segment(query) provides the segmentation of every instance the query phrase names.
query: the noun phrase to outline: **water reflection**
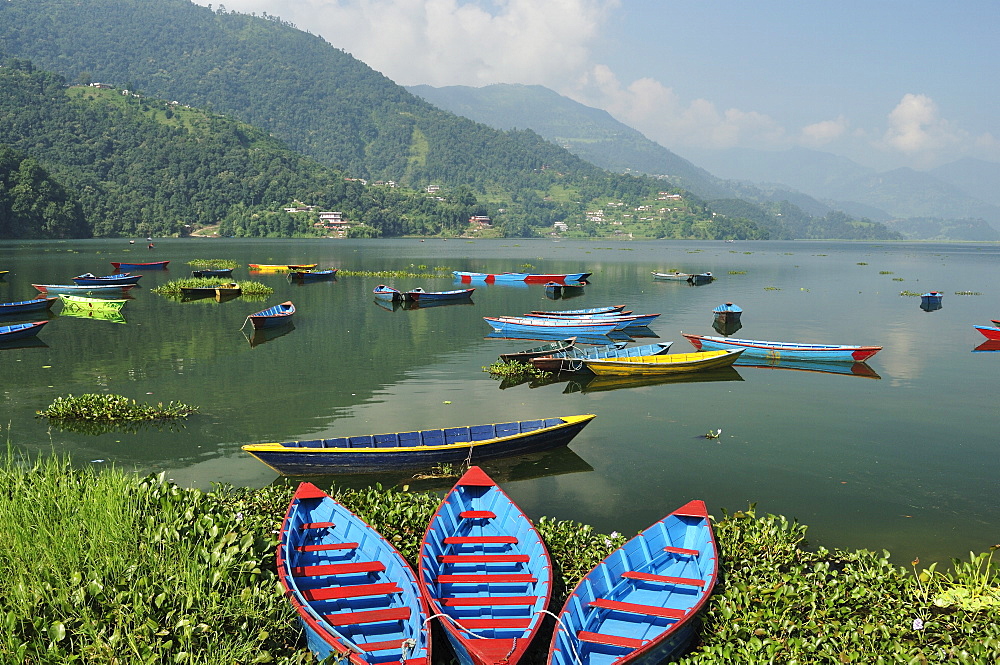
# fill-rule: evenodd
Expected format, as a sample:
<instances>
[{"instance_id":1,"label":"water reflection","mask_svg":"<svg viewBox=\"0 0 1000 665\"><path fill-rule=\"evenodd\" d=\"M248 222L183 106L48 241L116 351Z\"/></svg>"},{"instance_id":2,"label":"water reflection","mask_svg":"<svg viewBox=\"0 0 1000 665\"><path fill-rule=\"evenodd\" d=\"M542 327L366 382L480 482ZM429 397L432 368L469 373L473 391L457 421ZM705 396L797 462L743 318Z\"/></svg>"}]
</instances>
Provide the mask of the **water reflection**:
<instances>
[{"instance_id":1,"label":"water reflection","mask_svg":"<svg viewBox=\"0 0 1000 665\"><path fill-rule=\"evenodd\" d=\"M65 316L77 318L105 321L118 324L124 324L128 322L120 311L107 309L84 309L73 307L64 307L58 316Z\"/></svg>"},{"instance_id":2,"label":"water reflection","mask_svg":"<svg viewBox=\"0 0 1000 665\"><path fill-rule=\"evenodd\" d=\"M704 371L665 376L618 376L610 375L581 378L577 376L570 380L563 393L579 393L583 394L631 388L668 384L704 383L709 382L743 381L744 379L734 367L725 367L716 369Z\"/></svg>"},{"instance_id":3,"label":"water reflection","mask_svg":"<svg viewBox=\"0 0 1000 665\"><path fill-rule=\"evenodd\" d=\"M988 340L973 349L973 352L1000 352L1000 340Z\"/></svg>"},{"instance_id":4,"label":"water reflection","mask_svg":"<svg viewBox=\"0 0 1000 665\"><path fill-rule=\"evenodd\" d=\"M0 350L7 350L33 348L46 348L50 346L36 336L25 338L19 340L15 340L0 342Z\"/></svg>"},{"instance_id":5,"label":"water reflection","mask_svg":"<svg viewBox=\"0 0 1000 665\"><path fill-rule=\"evenodd\" d=\"M920 308L924 311L929 312L939 310L943 307L942 301L943 297L943 293L936 291L921 294L921 301Z\"/></svg>"},{"instance_id":6,"label":"water reflection","mask_svg":"<svg viewBox=\"0 0 1000 665\"><path fill-rule=\"evenodd\" d=\"M849 363L827 363L811 361L776 360L752 358L745 359L741 358L734 363L735 366L753 368L786 370L843 375L874 379L881 379L880 375L873 370L868 364L863 362Z\"/></svg>"},{"instance_id":7,"label":"water reflection","mask_svg":"<svg viewBox=\"0 0 1000 665\"><path fill-rule=\"evenodd\" d=\"M286 335L296 329L292 321L276 327L253 329L248 337L245 331L240 330L249 343L252 348Z\"/></svg>"}]
</instances>

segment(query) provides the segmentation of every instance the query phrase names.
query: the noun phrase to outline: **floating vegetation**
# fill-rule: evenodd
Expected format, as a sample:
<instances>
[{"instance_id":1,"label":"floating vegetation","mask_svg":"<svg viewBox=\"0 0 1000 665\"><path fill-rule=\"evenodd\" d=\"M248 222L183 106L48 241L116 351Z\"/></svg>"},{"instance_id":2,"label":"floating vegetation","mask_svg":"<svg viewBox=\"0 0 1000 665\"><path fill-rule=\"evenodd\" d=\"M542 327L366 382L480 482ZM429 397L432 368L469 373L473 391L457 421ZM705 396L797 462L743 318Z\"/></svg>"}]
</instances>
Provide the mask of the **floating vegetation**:
<instances>
[{"instance_id":1,"label":"floating vegetation","mask_svg":"<svg viewBox=\"0 0 1000 665\"><path fill-rule=\"evenodd\" d=\"M939 573L942 585L946 588L934 597L933 604L939 607L950 607L954 606L966 611L977 612L993 609L1000 607L1000 572L992 563L993 555L1000 545L993 545L988 552L977 554L970 552L970 561L965 562L953 558L951 572ZM927 572L929 576L934 574L934 563Z\"/></svg>"},{"instance_id":2,"label":"floating vegetation","mask_svg":"<svg viewBox=\"0 0 1000 665\"><path fill-rule=\"evenodd\" d=\"M432 273L428 272L421 273L397 270L375 271L360 271L344 270L342 269L337 272L338 277L349 276L387 278L438 278L451 277L450 273L446 275L439 272ZM442 270L439 267L434 270Z\"/></svg>"},{"instance_id":3,"label":"floating vegetation","mask_svg":"<svg viewBox=\"0 0 1000 665\"><path fill-rule=\"evenodd\" d=\"M170 281L150 290L155 294L171 296L182 296L181 288L189 288L212 287L227 283L224 278L203 278L187 277ZM241 281L237 282L241 289L241 293L244 298L248 296L254 298L267 297L273 293L274 289L260 282L252 281Z\"/></svg>"},{"instance_id":4,"label":"floating vegetation","mask_svg":"<svg viewBox=\"0 0 1000 665\"><path fill-rule=\"evenodd\" d=\"M779 287L769 286L765 287L764 286L764 290L769 291L776 291L781 290Z\"/></svg>"},{"instance_id":5,"label":"floating vegetation","mask_svg":"<svg viewBox=\"0 0 1000 665\"><path fill-rule=\"evenodd\" d=\"M969 291L957 291L956 290L955 295L972 296L978 296L983 294L979 292Z\"/></svg>"},{"instance_id":6,"label":"floating vegetation","mask_svg":"<svg viewBox=\"0 0 1000 665\"><path fill-rule=\"evenodd\" d=\"M865 266L869 264L866 262L858 262L857 265L861 266Z\"/></svg>"},{"instance_id":7,"label":"floating vegetation","mask_svg":"<svg viewBox=\"0 0 1000 665\"><path fill-rule=\"evenodd\" d=\"M919 293L907 290L905 290L900 292L900 296L920 296L921 294Z\"/></svg>"},{"instance_id":8,"label":"floating vegetation","mask_svg":"<svg viewBox=\"0 0 1000 665\"><path fill-rule=\"evenodd\" d=\"M534 268L534 265L533 265L529 263L523 263L525 264L520 264L519 267L524 269L526 270L530 270Z\"/></svg>"},{"instance_id":9,"label":"floating vegetation","mask_svg":"<svg viewBox=\"0 0 1000 665\"><path fill-rule=\"evenodd\" d=\"M240 264L236 261L225 259L196 259L187 262L187 264L198 268L213 269L236 269Z\"/></svg>"},{"instance_id":10,"label":"floating vegetation","mask_svg":"<svg viewBox=\"0 0 1000 665\"><path fill-rule=\"evenodd\" d=\"M45 417L50 419L104 422L168 420L181 418L198 411L197 407L171 401L165 405L161 402L154 406L138 403L134 400L120 395L88 393L78 396L57 397L47 409L36 412L36 417Z\"/></svg>"},{"instance_id":11,"label":"floating vegetation","mask_svg":"<svg viewBox=\"0 0 1000 665\"><path fill-rule=\"evenodd\" d=\"M535 368L532 364L518 361L506 362L499 360L487 367L482 367L483 371L489 373L491 378L502 379L537 378L548 378L552 373Z\"/></svg>"},{"instance_id":12,"label":"floating vegetation","mask_svg":"<svg viewBox=\"0 0 1000 665\"><path fill-rule=\"evenodd\" d=\"M428 479L457 478L461 476L468 470L468 466L463 464L439 463L435 465L426 472L414 474L411 478L423 480Z\"/></svg>"},{"instance_id":13,"label":"floating vegetation","mask_svg":"<svg viewBox=\"0 0 1000 665\"><path fill-rule=\"evenodd\" d=\"M730 275L743 275L747 274L747 271L743 270L732 270L727 272Z\"/></svg>"},{"instance_id":14,"label":"floating vegetation","mask_svg":"<svg viewBox=\"0 0 1000 665\"><path fill-rule=\"evenodd\" d=\"M898 278L894 277L893 279L892 277L892 281L898 281L900 282L905 281L904 278Z\"/></svg>"},{"instance_id":15,"label":"floating vegetation","mask_svg":"<svg viewBox=\"0 0 1000 665\"><path fill-rule=\"evenodd\" d=\"M893 271L886 271L882 270L884 271L879 271L879 274L882 275L887 275L894 274Z\"/></svg>"}]
</instances>

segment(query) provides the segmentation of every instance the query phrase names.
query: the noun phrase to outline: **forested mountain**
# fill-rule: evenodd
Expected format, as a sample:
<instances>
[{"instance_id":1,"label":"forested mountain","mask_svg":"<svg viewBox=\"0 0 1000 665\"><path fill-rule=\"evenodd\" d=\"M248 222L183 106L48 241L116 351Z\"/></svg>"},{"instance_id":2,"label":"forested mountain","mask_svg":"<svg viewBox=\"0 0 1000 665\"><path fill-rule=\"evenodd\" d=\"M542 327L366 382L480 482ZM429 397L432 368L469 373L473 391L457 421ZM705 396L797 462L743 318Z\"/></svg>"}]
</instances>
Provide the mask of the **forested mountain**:
<instances>
[{"instance_id":1,"label":"forested mountain","mask_svg":"<svg viewBox=\"0 0 1000 665\"><path fill-rule=\"evenodd\" d=\"M79 202L35 160L0 144L0 238L63 238L86 237L91 234Z\"/></svg>"}]
</instances>

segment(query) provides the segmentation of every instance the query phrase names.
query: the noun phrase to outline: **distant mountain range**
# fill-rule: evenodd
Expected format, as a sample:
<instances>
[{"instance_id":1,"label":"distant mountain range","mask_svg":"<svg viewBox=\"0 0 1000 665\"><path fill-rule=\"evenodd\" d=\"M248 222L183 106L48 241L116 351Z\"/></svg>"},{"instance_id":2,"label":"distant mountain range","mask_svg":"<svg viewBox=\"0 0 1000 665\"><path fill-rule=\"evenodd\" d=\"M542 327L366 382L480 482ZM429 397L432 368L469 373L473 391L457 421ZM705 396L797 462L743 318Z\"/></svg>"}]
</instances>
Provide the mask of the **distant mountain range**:
<instances>
[{"instance_id":1,"label":"distant mountain range","mask_svg":"<svg viewBox=\"0 0 1000 665\"><path fill-rule=\"evenodd\" d=\"M911 238L978 240L1000 240L1000 165L966 158L925 173L906 168L880 173L845 158L818 151L799 148L778 152L742 149L686 151L699 166L654 142L600 110L588 107L540 86L498 84L480 88L411 86L408 90L442 108L496 128L529 128L590 162L608 170L664 176L706 199L739 198L762 202L788 200L814 216L834 210L884 223Z\"/></svg>"}]
</instances>

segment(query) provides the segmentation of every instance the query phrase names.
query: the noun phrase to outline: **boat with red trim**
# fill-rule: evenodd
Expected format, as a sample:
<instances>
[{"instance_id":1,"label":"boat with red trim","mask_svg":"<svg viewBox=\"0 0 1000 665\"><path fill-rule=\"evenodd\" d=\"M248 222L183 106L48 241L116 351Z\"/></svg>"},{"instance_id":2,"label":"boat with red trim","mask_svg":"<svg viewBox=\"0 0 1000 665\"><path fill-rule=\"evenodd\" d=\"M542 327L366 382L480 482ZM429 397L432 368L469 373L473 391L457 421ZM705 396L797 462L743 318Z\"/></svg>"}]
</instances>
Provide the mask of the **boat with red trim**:
<instances>
[{"instance_id":1,"label":"boat with red trim","mask_svg":"<svg viewBox=\"0 0 1000 665\"><path fill-rule=\"evenodd\" d=\"M697 350L721 350L744 349L743 359L752 358L760 358L807 361L811 360L831 362L862 362L873 356L881 350L882 346L866 346L799 343L753 340L698 335L681 333Z\"/></svg>"}]
</instances>

